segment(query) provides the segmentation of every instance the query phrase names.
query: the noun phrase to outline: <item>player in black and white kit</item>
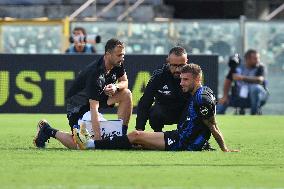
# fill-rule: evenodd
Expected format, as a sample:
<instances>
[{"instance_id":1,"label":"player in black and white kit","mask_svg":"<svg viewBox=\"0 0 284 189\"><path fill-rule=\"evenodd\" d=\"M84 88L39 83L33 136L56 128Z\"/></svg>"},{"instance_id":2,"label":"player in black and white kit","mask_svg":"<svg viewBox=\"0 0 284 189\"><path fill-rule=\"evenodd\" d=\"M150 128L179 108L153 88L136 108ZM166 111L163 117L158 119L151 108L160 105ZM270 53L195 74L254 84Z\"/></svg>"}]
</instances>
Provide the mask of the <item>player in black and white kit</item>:
<instances>
[{"instance_id":1,"label":"player in black and white kit","mask_svg":"<svg viewBox=\"0 0 284 189\"><path fill-rule=\"evenodd\" d=\"M164 126L165 125L176 124L182 119L182 115L187 105L188 98L186 94L183 93L180 84L180 72L182 67L187 64L188 60L186 50L182 47L176 46L170 50L169 54L166 60L167 63L160 69L155 70L152 76L145 89L144 93L139 102L137 110L136 129L141 131L145 130L145 126L148 119L151 127L155 132L161 132Z\"/></svg>"},{"instance_id":2,"label":"player in black and white kit","mask_svg":"<svg viewBox=\"0 0 284 189\"><path fill-rule=\"evenodd\" d=\"M89 110L91 114L92 127L95 133L94 139L101 139L99 123L99 108L103 108L112 107L115 103L119 103L118 110L118 118L123 120L122 133L126 134L130 117L132 113L132 95L128 87L128 79L123 64L125 52L125 48L123 43L116 39L111 39L106 43L105 50L105 54L99 60L92 63L83 70L81 71L68 92L66 99L67 111L67 117L72 131L73 126L78 124L78 120ZM77 146L74 142L71 134L59 131L51 127L45 120L41 120L38 125L38 130L33 143L38 147L44 148L47 140L52 137L60 141L64 145L69 148L76 148Z\"/></svg>"}]
</instances>

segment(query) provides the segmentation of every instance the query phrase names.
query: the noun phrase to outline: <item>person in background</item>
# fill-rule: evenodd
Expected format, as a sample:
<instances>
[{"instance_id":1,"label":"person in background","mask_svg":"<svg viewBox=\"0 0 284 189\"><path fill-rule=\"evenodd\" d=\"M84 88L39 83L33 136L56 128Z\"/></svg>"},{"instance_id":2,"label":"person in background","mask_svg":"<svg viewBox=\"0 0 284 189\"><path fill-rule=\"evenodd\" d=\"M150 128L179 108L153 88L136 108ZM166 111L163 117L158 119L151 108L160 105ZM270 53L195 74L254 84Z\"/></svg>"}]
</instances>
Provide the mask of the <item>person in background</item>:
<instances>
[{"instance_id":1,"label":"person in background","mask_svg":"<svg viewBox=\"0 0 284 189\"><path fill-rule=\"evenodd\" d=\"M235 68L230 70L226 78L224 83L223 96L219 101L217 108L217 114L224 114L228 106L233 103L234 99L237 103L236 106L246 106L241 104L247 99L250 105L251 115L258 115L262 113L261 108L266 102L268 98L268 92L266 84L266 69L265 65L260 62L260 54L255 50L251 49L246 52L244 57L245 59L245 63L239 63ZM229 97L229 92L232 86L233 81L235 85L234 93Z\"/></svg>"},{"instance_id":2,"label":"person in background","mask_svg":"<svg viewBox=\"0 0 284 189\"><path fill-rule=\"evenodd\" d=\"M68 54L81 53L96 53L96 50L94 46L88 43L87 43L86 39L87 35L86 30L82 27L75 27L73 30L72 35L70 39L71 42L73 42L65 52Z\"/></svg>"}]
</instances>

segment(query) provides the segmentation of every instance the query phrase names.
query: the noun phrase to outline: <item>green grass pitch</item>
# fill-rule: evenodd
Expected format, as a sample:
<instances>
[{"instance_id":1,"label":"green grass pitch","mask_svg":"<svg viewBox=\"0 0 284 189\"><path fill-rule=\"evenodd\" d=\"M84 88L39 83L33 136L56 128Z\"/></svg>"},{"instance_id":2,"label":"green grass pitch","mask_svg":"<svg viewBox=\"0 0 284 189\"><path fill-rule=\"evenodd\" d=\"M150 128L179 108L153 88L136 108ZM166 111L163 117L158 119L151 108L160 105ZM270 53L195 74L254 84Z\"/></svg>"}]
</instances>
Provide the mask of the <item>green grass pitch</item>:
<instances>
[{"instance_id":1,"label":"green grass pitch","mask_svg":"<svg viewBox=\"0 0 284 189\"><path fill-rule=\"evenodd\" d=\"M101 150L91 151L67 150L55 140L51 139L47 149L41 150L35 148L32 143L36 125L39 119L45 118L55 127L69 131L65 115L21 114L0 114L0 188L31 189L47 189L51 188L66 189L117 188L122 189L127 188L145 189L143 188L172 189L191 188L218 189L245 188L243 189L259 188L263 189L270 188L284 188L284 116L217 116L218 122L227 144L230 148L241 149L241 153L222 153L212 137L211 144L219 150L212 152L172 152L138 151L105 151ZM135 114L130 123L130 131L134 129ZM115 115L107 115L107 118L115 118ZM168 131L175 126L167 126Z\"/></svg>"}]
</instances>

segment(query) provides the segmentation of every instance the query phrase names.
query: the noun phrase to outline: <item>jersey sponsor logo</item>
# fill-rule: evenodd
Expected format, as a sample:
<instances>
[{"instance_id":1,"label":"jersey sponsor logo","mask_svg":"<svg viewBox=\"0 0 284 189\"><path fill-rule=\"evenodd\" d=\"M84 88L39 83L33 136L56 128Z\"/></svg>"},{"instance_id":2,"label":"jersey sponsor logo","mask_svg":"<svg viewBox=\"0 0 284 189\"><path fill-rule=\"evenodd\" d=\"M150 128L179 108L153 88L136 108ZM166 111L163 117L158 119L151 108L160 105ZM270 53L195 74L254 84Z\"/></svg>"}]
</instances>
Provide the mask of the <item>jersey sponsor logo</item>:
<instances>
[{"instance_id":1,"label":"jersey sponsor logo","mask_svg":"<svg viewBox=\"0 0 284 189\"><path fill-rule=\"evenodd\" d=\"M168 139L167 143L168 141L168 145L170 145L174 143L176 141L174 140L173 140L169 138Z\"/></svg>"},{"instance_id":2,"label":"jersey sponsor logo","mask_svg":"<svg viewBox=\"0 0 284 189\"><path fill-rule=\"evenodd\" d=\"M209 111L207 107L205 106L201 106L200 109L200 113L203 115L207 115Z\"/></svg>"},{"instance_id":3,"label":"jersey sponsor logo","mask_svg":"<svg viewBox=\"0 0 284 189\"><path fill-rule=\"evenodd\" d=\"M171 91L166 91L158 90L158 92L163 94L166 95L171 95Z\"/></svg>"}]
</instances>

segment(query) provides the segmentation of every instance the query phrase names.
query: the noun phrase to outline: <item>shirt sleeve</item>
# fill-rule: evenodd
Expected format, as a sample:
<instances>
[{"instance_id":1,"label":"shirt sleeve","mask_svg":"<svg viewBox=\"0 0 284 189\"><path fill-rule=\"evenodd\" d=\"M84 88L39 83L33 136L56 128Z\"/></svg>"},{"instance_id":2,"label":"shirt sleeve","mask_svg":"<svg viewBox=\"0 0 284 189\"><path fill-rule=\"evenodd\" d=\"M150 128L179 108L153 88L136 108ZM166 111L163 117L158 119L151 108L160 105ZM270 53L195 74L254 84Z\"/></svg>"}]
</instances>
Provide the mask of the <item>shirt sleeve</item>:
<instances>
[{"instance_id":1,"label":"shirt sleeve","mask_svg":"<svg viewBox=\"0 0 284 189\"><path fill-rule=\"evenodd\" d=\"M138 130L145 130L145 126L147 121L149 117L149 112L152 105L153 104L156 91L157 87L157 83L158 79L157 76L153 75L149 81L146 87L142 97L141 97L139 102L138 105L137 109L136 128Z\"/></svg>"},{"instance_id":2,"label":"shirt sleeve","mask_svg":"<svg viewBox=\"0 0 284 189\"><path fill-rule=\"evenodd\" d=\"M198 115L199 118L203 119L207 119L215 115L216 109L216 105L215 98L214 96L210 94L206 94L201 96L201 103L196 105L196 111Z\"/></svg>"}]
</instances>

